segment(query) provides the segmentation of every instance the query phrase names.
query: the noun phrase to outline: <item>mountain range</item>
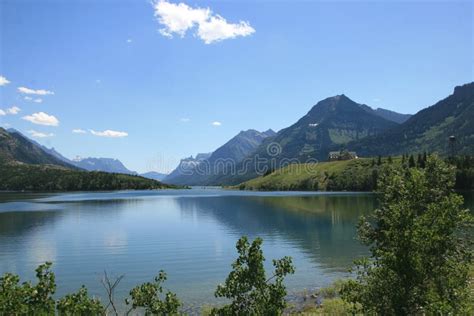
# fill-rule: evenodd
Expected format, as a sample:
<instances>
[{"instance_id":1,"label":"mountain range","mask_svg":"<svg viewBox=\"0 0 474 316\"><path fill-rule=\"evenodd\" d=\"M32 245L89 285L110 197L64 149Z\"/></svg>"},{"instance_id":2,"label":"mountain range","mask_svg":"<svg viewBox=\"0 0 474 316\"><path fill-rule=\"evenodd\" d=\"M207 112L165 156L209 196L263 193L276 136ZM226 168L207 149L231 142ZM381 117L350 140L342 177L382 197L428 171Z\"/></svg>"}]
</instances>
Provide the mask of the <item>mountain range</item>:
<instances>
[{"instance_id":1,"label":"mountain range","mask_svg":"<svg viewBox=\"0 0 474 316\"><path fill-rule=\"evenodd\" d=\"M261 160L266 161L266 165L248 169L242 162L233 167L237 171L248 170L244 173L234 172L228 168L206 177L201 177L202 181L192 181L196 185L222 185L237 184L290 163L300 163L310 160L326 161L330 151L350 150L363 157L397 155L408 153L435 152L445 156L451 149L460 154L472 154L474 150L474 82L455 88L453 94L431 106L418 112L414 115L402 114L379 108L375 110L366 105L357 103L343 94L327 98L314 105L308 113L292 125L279 131L276 135L265 138L259 146L245 158L245 162Z\"/></svg>"},{"instance_id":2,"label":"mountain range","mask_svg":"<svg viewBox=\"0 0 474 316\"><path fill-rule=\"evenodd\" d=\"M261 132L252 129L241 132L213 152L182 159L177 168L168 175L151 172L141 175L152 179L162 180L167 183L183 185L218 185L237 184L260 175L262 170L248 169L246 163L259 159L265 161L263 172L270 172L289 163L301 163L310 160L326 161L330 151L351 150L361 157L397 155L407 153L436 152L443 155L453 152L460 154L472 154L474 150L474 83L470 83L456 87L451 95L433 105L422 110L414 115L402 114L380 108L374 109L366 105L357 103L343 94L327 98L319 102L310 109L307 114L290 126L281 130L277 133L272 130ZM16 130L0 128L0 163L12 165L39 165L72 170L101 171L137 175L128 169L117 159L103 158L68 159L52 148L47 148L30 139Z\"/></svg>"},{"instance_id":3,"label":"mountain range","mask_svg":"<svg viewBox=\"0 0 474 316\"><path fill-rule=\"evenodd\" d=\"M7 161L13 161L31 164L44 164L62 166L67 168L91 171L99 171L111 173L117 173L133 175L139 175L146 178L161 181L168 175L156 172L148 172L143 174L139 174L126 168L120 160L111 158L82 158L68 159L53 148L48 148L29 138L20 132L11 128L7 130L0 128L0 159Z\"/></svg>"}]
</instances>

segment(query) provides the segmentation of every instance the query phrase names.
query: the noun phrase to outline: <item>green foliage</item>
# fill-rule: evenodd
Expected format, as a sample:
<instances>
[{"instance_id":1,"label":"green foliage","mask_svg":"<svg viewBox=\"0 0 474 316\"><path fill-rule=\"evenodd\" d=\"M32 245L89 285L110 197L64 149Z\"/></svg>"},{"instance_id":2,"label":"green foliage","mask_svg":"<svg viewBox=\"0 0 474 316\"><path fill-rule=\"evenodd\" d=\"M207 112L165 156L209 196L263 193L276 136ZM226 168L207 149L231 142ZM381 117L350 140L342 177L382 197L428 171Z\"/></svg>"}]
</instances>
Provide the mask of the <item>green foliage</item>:
<instances>
[{"instance_id":1,"label":"green foliage","mask_svg":"<svg viewBox=\"0 0 474 316\"><path fill-rule=\"evenodd\" d=\"M0 163L0 190L7 190L18 191L22 190L31 191L86 191L109 190L140 190L165 188L170 187L157 181L137 176L102 172L90 172L61 168L56 166L44 165L10 164L4 164Z\"/></svg>"},{"instance_id":2,"label":"green foliage","mask_svg":"<svg viewBox=\"0 0 474 316\"><path fill-rule=\"evenodd\" d=\"M166 275L164 271L160 271L158 276L155 277L154 282L148 282L138 286L131 290L130 293L131 299L126 300L126 305L133 305L129 312L138 308L143 308L145 312L145 315L170 315L177 314L180 303L176 295L168 291L165 295L164 299L159 298L163 291L162 284L166 279Z\"/></svg>"},{"instance_id":3,"label":"green foliage","mask_svg":"<svg viewBox=\"0 0 474 316\"><path fill-rule=\"evenodd\" d=\"M57 303L57 307L58 315L63 315L68 316L79 315L83 316L90 315L105 315L106 311L99 299L88 297L88 292L86 288L82 286L77 293L67 295L61 299Z\"/></svg>"},{"instance_id":4,"label":"green foliage","mask_svg":"<svg viewBox=\"0 0 474 316\"><path fill-rule=\"evenodd\" d=\"M56 288L54 273L50 269L52 263L48 262L36 268L36 276L38 280L37 284L33 286L32 284L27 282L20 284L20 280L18 276L8 273L0 278L0 315L22 315L26 314L45 315L54 315L55 307L55 302L52 297Z\"/></svg>"},{"instance_id":5,"label":"green foliage","mask_svg":"<svg viewBox=\"0 0 474 316\"><path fill-rule=\"evenodd\" d=\"M293 274L295 270L290 257L285 257L279 260L273 260L273 264L275 268L274 274L270 278L266 278L265 271L263 263L265 259L261 249L262 239L257 238L250 244L247 237L244 236L238 241L236 246L239 256L232 266L233 270L231 271L223 285L219 285L215 293L215 297L224 297L231 300L230 304L222 307L213 309L212 314L215 315L281 315L286 305L285 299L286 293L286 289L283 283L285 276L289 274Z\"/></svg>"},{"instance_id":6,"label":"green foliage","mask_svg":"<svg viewBox=\"0 0 474 316\"><path fill-rule=\"evenodd\" d=\"M425 169L392 167L387 166L380 180L381 206L369 220L362 218L359 227L359 236L362 242L370 246L371 258L359 260L356 265L357 279L349 282L343 289L343 298L355 306L360 303L363 312L367 314L396 315L435 314L465 314L469 295L468 284L469 279L468 274L472 256L468 231L472 218L468 210L463 210L463 198L453 192L455 177L454 169L435 156L427 158Z\"/></svg>"},{"instance_id":7,"label":"green foliage","mask_svg":"<svg viewBox=\"0 0 474 316\"><path fill-rule=\"evenodd\" d=\"M37 284L33 286L31 283L27 282L20 284L20 278L16 275L9 273L4 274L0 279L0 315L73 315L106 315L108 307L104 307L100 300L89 296L87 289L83 286L79 289L77 293L69 294L55 302L52 296L55 292L56 287L54 274L50 269L52 264L49 261L36 269ZM166 293L164 300L161 300L159 296L163 291L162 284L166 279L166 275L162 270L153 282L145 283L134 288L130 291L131 299L126 301L127 305L132 303L132 307L127 314L137 309L142 308L146 315L172 315L177 314L180 303L176 295L170 292ZM112 301L110 303L114 309L113 312L117 314ZM120 277L113 287L122 279ZM109 299L114 296L110 293Z\"/></svg>"}]
</instances>

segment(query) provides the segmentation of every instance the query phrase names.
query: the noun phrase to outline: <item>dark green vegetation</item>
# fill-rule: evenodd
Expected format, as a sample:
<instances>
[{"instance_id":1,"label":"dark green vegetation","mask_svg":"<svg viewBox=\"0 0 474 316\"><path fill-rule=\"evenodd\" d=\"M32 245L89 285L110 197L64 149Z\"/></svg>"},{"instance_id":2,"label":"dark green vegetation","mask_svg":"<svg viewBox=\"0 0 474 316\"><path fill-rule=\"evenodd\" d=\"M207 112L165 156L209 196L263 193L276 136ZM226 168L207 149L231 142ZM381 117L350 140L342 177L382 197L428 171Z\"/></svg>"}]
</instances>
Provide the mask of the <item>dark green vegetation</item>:
<instances>
[{"instance_id":1,"label":"dark green vegetation","mask_svg":"<svg viewBox=\"0 0 474 316\"><path fill-rule=\"evenodd\" d=\"M265 259L261 250L262 240L258 238L250 244L246 237L242 237L236 244L239 256L232 265L233 269L227 278L224 285L219 285L215 293L216 297L225 297L231 300L229 304L212 310L211 314L216 315L281 315L286 307L286 289L283 282L286 275L294 273L291 257L286 257L272 262L276 270L273 275L267 279L263 265ZM51 263L47 263L38 267L36 271L38 282L35 286L28 282L20 284L19 276L7 273L0 278L0 315L76 315L104 315L110 313L118 316L118 310L114 301L114 292L123 277L118 277L115 281L111 281L106 274L102 280L108 299L108 304L104 305L98 298L89 297L87 289L83 286L77 293L67 295L56 302L53 298L56 289L55 276L51 269ZM152 283L148 282L137 286L130 291L130 297L125 300L126 305L131 306L125 314L128 315L133 312L141 312L147 315L176 315L181 304L176 295L168 290L163 296L163 283L166 279L166 274L161 270Z\"/></svg>"},{"instance_id":2,"label":"dark green vegetation","mask_svg":"<svg viewBox=\"0 0 474 316\"><path fill-rule=\"evenodd\" d=\"M418 155L404 155L401 157L390 157L364 158L342 161L325 162L316 164L295 164L275 171L267 175L250 180L234 187L243 190L280 191L294 190L307 191L376 191L378 187L378 181L381 170L387 166L400 166L405 169L410 168L415 168L424 169L427 158L427 154L420 154ZM471 156L461 156L463 157L450 158L446 161L456 166L456 177L455 188L459 190L470 190L474 189L474 158Z\"/></svg>"},{"instance_id":3,"label":"dark green vegetation","mask_svg":"<svg viewBox=\"0 0 474 316\"><path fill-rule=\"evenodd\" d=\"M84 191L136 189L136 190L169 188L170 187L157 181L137 176L116 173L96 172L88 172L71 165L49 153L41 146L15 131L10 132L0 127L0 191Z\"/></svg>"},{"instance_id":4,"label":"dark green vegetation","mask_svg":"<svg viewBox=\"0 0 474 316\"><path fill-rule=\"evenodd\" d=\"M41 165L19 164L12 163L8 164L0 164L0 190L5 191L41 191L45 192L58 191L87 191L110 190L141 190L171 188L172 186L166 185L154 180L148 179L138 176L100 172L90 172L72 169L51 165Z\"/></svg>"},{"instance_id":5,"label":"dark green vegetation","mask_svg":"<svg viewBox=\"0 0 474 316\"><path fill-rule=\"evenodd\" d=\"M468 210L462 208L463 198L454 193L455 169L436 157L428 157L425 168L403 168L399 166L387 166L380 179L380 207L370 219L361 218L359 226L359 237L362 242L370 247L371 257L357 261L356 270L357 279L347 283L342 291L344 299L353 304L354 311L366 314L393 315L414 315L421 314L460 315L469 314L470 284L469 268L472 263L472 246L469 229L474 221Z\"/></svg>"}]
</instances>

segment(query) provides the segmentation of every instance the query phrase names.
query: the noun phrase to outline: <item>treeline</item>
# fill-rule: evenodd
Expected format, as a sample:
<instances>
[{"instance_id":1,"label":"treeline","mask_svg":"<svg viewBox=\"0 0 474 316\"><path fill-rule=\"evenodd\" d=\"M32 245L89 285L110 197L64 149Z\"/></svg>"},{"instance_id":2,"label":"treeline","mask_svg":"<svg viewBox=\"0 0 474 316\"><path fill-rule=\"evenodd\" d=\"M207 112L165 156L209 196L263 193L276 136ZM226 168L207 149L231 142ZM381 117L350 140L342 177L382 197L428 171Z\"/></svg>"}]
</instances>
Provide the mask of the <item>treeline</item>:
<instances>
[{"instance_id":1,"label":"treeline","mask_svg":"<svg viewBox=\"0 0 474 316\"><path fill-rule=\"evenodd\" d=\"M383 157L379 156L371 160L370 165L366 163L350 165L340 172L334 173L328 175L328 180L326 189L329 191L376 191L378 188L379 177L382 167L389 165L399 165L404 169L416 168L421 169L425 169L427 160L430 155L426 152L421 154L411 155L405 154L400 157ZM455 189L460 190L474 190L474 156L459 156L455 157L448 157L445 161L456 168L456 174Z\"/></svg>"},{"instance_id":2,"label":"treeline","mask_svg":"<svg viewBox=\"0 0 474 316\"><path fill-rule=\"evenodd\" d=\"M427 161L430 155L426 153L414 155L405 155L394 157L385 157L379 156L375 158L363 158L346 161L325 162L315 165L315 167L309 167L302 165L289 166L274 172L241 184L236 187L242 190L281 191L377 191L380 175L383 170L389 166L400 167L405 170L414 169L424 169ZM455 189L460 190L474 190L474 156L460 156L444 160L455 169L456 178Z\"/></svg>"},{"instance_id":3,"label":"treeline","mask_svg":"<svg viewBox=\"0 0 474 316\"><path fill-rule=\"evenodd\" d=\"M448 162L456 167L456 189L463 190L474 190L474 156L469 156L460 156L448 158Z\"/></svg>"},{"instance_id":4,"label":"treeline","mask_svg":"<svg viewBox=\"0 0 474 316\"><path fill-rule=\"evenodd\" d=\"M100 172L91 172L67 169L56 166L44 165L14 164L0 164L0 190L5 191L41 191L45 192L64 191L90 191L113 190L140 190L168 188L169 186L156 181L138 176Z\"/></svg>"}]
</instances>

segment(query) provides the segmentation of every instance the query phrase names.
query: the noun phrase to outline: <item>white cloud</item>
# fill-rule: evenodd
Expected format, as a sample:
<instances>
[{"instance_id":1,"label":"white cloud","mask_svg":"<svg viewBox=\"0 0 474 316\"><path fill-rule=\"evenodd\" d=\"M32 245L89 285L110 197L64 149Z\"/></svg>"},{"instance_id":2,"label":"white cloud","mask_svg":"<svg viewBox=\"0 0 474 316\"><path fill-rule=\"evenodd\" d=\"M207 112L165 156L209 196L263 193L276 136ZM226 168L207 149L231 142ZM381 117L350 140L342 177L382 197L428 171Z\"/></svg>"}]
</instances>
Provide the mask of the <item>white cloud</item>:
<instances>
[{"instance_id":1,"label":"white cloud","mask_svg":"<svg viewBox=\"0 0 474 316\"><path fill-rule=\"evenodd\" d=\"M25 116L24 115L23 119L35 124L50 126L56 126L60 125L58 120L55 116L46 114L47 113L42 112L38 112L31 115Z\"/></svg>"},{"instance_id":2,"label":"white cloud","mask_svg":"<svg viewBox=\"0 0 474 316\"><path fill-rule=\"evenodd\" d=\"M185 123L187 123L191 121L191 119L189 118L182 118L181 117L180 122Z\"/></svg>"},{"instance_id":3,"label":"white cloud","mask_svg":"<svg viewBox=\"0 0 474 316\"><path fill-rule=\"evenodd\" d=\"M240 36L248 36L254 33L255 29L251 27L249 23L244 21L239 21L239 23L229 23L222 16L215 14L208 8L193 8L183 3L176 4L168 2L165 0L154 1L154 14L160 24L165 26L159 30L162 35L172 38L174 34L184 37L187 31L197 26L196 36L203 40L207 44L233 38Z\"/></svg>"},{"instance_id":4,"label":"white cloud","mask_svg":"<svg viewBox=\"0 0 474 316\"><path fill-rule=\"evenodd\" d=\"M6 113L9 114L14 115L18 114L21 110L20 108L16 106L12 106L11 108L6 109Z\"/></svg>"},{"instance_id":5,"label":"white cloud","mask_svg":"<svg viewBox=\"0 0 474 316\"><path fill-rule=\"evenodd\" d=\"M7 80L7 78L3 76L0 76L0 86L3 86L9 84L10 82L11 81Z\"/></svg>"},{"instance_id":6,"label":"white cloud","mask_svg":"<svg viewBox=\"0 0 474 316\"><path fill-rule=\"evenodd\" d=\"M211 123L211 125L216 126L221 126L222 124L222 123L218 121L215 121Z\"/></svg>"},{"instance_id":7,"label":"white cloud","mask_svg":"<svg viewBox=\"0 0 474 316\"><path fill-rule=\"evenodd\" d=\"M255 32L248 22L241 21L237 24L228 23L225 19L218 15L212 16L209 20L199 24L198 35L206 44L210 44L214 42L220 41L233 38L240 36L244 37L250 35Z\"/></svg>"},{"instance_id":8,"label":"white cloud","mask_svg":"<svg viewBox=\"0 0 474 316\"><path fill-rule=\"evenodd\" d=\"M24 87L18 87L18 91L21 93L25 94L40 95L54 95L54 92L42 89L40 89L36 90Z\"/></svg>"},{"instance_id":9,"label":"white cloud","mask_svg":"<svg viewBox=\"0 0 474 316\"><path fill-rule=\"evenodd\" d=\"M37 103L41 103L44 101L40 98L34 98L29 96L25 96L24 99L24 100L33 102Z\"/></svg>"},{"instance_id":10,"label":"white cloud","mask_svg":"<svg viewBox=\"0 0 474 316\"><path fill-rule=\"evenodd\" d=\"M87 133L85 130L81 129L74 129L73 128L72 133L79 134L83 134Z\"/></svg>"},{"instance_id":11,"label":"white cloud","mask_svg":"<svg viewBox=\"0 0 474 316\"><path fill-rule=\"evenodd\" d=\"M13 106L5 110L1 109L0 110L0 116L10 115L14 115L18 114L21 110L20 108L16 106Z\"/></svg>"},{"instance_id":12,"label":"white cloud","mask_svg":"<svg viewBox=\"0 0 474 316\"><path fill-rule=\"evenodd\" d=\"M98 131L90 130L91 134L102 137L119 138L128 136L128 133L119 131L108 130L102 131Z\"/></svg>"},{"instance_id":13,"label":"white cloud","mask_svg":"<svg viewBox=\"0 0 474 316\"><path fill-rule=\"evenodd\" d=\"M40 132L33 130L29 130L28 132L32 137L39 138L45 138L54 136L54 134L52 133L46 133Z\"/></svg>"},{"instance_id":14,"label":"white cloud","mask_svg":"<svg viewBox=\"0 0 474 316\"><path fill-rule=\"evenodd\" d=\"M132 43L132 39L127 39L127 43Z\"/></svg>"},{"instance_id":15,"label":"white cloud","mask_svg":"<svg viewBox=\"0 0 474 316\"><path fill-rule=\"evenodd\" d=\"M99 80L98 78L96 81L97 84L100 84L101 82L100 78Z\"/></svg>"}]
</instances>

